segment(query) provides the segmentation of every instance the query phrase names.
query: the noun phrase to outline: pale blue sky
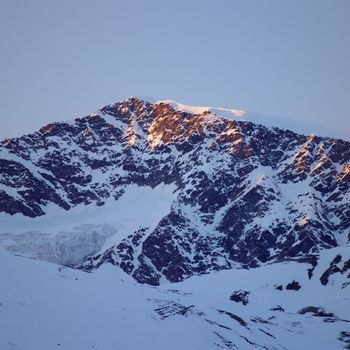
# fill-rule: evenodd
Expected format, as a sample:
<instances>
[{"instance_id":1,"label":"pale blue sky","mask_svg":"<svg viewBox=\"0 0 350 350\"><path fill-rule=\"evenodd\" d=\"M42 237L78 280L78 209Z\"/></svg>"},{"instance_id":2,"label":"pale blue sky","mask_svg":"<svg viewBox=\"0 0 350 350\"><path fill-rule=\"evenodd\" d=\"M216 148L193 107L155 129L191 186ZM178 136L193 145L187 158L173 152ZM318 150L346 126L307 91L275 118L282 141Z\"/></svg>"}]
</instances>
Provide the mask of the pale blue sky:
<instances>
[{"instance_id":1,"label":"pale blue sky","mask_svg":"<svg viewBox=\"0 0 350 350\"><path fill-rule=\"evenodd\" d=\"M307 121L350 128L350 6L350 0L220 0L126 1L110 0L0 0L0 87L1 119L0 138L11 137L35 130L45 123L88 114L105 104L132 95L152 96L157 99L172 99L183 103L199 105L219 105Z\"/></svg>"}]
</instances>

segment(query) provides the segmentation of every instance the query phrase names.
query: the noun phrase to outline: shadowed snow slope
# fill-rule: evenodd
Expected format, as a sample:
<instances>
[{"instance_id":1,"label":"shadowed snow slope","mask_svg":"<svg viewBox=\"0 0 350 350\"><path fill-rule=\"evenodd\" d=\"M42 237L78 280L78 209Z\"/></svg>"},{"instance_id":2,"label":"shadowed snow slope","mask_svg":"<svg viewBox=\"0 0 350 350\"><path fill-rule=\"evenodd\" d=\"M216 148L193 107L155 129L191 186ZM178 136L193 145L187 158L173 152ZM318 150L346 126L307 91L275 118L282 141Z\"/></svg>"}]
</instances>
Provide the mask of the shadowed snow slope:
<instances>
[{"instance_id":1,"label":"shadowed snow slope","mask_svg":"<svg viewBox=\"0 0 350 350\"><path fill-rule=\"evenodd\" d=\"M0 251L0 277L1 283L0 306L0 349L36 350L59 349L69 350L86 349L113 350L118 349L137 350L250 349L262 348L266 349L303 350L316 349L329 350L342 349L350 339L349 327L350 321L349 280L346 276L350 270L330 274L326 285L321 284L320 279L333 263L340 269L349 264L349 249L344 247L323 251L310 279L307 270L313 266L305 262L287 261L250 270L238 269L194 277L183 282L153 287L137 284L122 271L107 265L92 274L26 258L10 255L4 251ZM236 297L245 293L245 304ZM289 289L289 285L299 285L300 289Z\"/></svg>"}]
</instances>

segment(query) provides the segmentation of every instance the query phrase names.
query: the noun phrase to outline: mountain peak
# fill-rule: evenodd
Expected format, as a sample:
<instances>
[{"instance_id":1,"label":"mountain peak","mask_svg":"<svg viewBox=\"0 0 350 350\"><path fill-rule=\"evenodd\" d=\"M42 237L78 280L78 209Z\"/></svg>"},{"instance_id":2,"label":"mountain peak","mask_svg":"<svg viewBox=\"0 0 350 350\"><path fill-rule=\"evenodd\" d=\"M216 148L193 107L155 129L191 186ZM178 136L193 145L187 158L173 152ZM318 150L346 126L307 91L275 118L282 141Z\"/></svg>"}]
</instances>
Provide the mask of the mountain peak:
<instances>
[{"instance_id":1,"label":"mountain peak","mask_svg":"<svg viewBox=\"0 0 350 350\"><path fill-rule=\"evenodd\" d=\"M276 127L280 129L289 130L300 134L307 135L314 134L323 137L332 137L350 141L350 139L348 131L318 124L314 124L300 120L262 114L239 109L222 107L202 106L184 104L171 99L157 100L151 97L139 96L132 96L119 102L114 103L108 106L109 107L120 104L133 106L140 105L148 106L167 105L175 111L197 115L200 115L204 113L209 113L225 119L239 121L246 121L272 128Z\"/></svg>"}]
</instances>

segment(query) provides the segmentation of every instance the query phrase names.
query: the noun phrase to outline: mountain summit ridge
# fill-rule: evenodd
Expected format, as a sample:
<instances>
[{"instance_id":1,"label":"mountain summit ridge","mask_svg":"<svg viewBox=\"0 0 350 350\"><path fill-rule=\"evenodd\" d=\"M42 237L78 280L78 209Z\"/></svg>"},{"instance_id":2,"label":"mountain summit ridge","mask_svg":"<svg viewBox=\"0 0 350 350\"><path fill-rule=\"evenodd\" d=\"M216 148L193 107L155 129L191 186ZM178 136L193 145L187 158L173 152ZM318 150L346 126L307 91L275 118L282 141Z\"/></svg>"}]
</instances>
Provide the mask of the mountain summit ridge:
<instances>
[{"instance_id":1,"label":"mountain summit ridge","mask_svg":"<svg viewBox=\"0 0 350 350\"><path fill-rule=\"evenodd\" d=\"M183 104L173 100L161 100L152 102L155 104L165 103L171 105L173 109L178 111L199 114L206 112L210 112L226 119L240 121L247 121L269 127L275 127L286 130L289 130L299 134L307 135L314 134L323 137L333 137L337 139L342 139L348 141L350 141L349 133L350 129L346 130L341 130L333 126L311 123L295 119L263 114L234 108L203 106L196 106Z\"/></svg>"}]
</instances>

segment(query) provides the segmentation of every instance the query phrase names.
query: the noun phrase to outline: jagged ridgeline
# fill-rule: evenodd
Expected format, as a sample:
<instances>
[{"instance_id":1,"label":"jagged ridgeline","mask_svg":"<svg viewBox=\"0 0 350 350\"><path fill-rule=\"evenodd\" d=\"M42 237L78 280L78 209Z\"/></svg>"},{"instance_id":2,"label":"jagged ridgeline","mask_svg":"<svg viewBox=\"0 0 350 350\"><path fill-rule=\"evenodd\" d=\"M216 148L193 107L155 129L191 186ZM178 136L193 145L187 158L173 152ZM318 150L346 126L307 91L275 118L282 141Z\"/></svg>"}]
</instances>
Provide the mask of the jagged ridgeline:
<instances>
[{"instance_id":1,"label":"jagged ridgeline","mask_svg":"<svg viewBox=\"0 0 350 350\"><path fill-rule=\"evenodd\" d=\"M230 268L236 265L254 267L267 262L292 257L317 254L319 250L346 244L350 237L350 143L342 140L297 134L291 131L227 118L205 110L188 112L176 110L171 103L149 103L137 98L131 98L121 102L106 106L91 115L68 122L52 123L29 135L2 141L0 149L0 222L4 223L0 229L0 244L9 250L29 253L28 246L36 244L36 249L51 246L47 254L41 253L44 260L53 260L91 270L107 263L118 265L139 282L157 285L164 278L172 282L179 281L195 274ZM62 225L53 236L26 234L30 239L24 248L17 244L11 233L25 234L15 224L20 221L35 222L47 219L46 232L58 214ZM146 195L146 205L140 209L132 200L125 201L131 189L164 191L170 200L167 208L151 222L152 208L159 204L158 196ZM78 234L77 226L64 219L72 213L90 211L82 223L94 225L94 216L91 208L107 212L101 225ZM127 202L130 221L137 221L137 226L120 234L123 218L117 215L125 208ZM63 258L72 245L75 236L75 244L83 247L80 256L68 261ZM119 203L119 209L109 210L114 203Z\"/></svg>"}]
</instances>

